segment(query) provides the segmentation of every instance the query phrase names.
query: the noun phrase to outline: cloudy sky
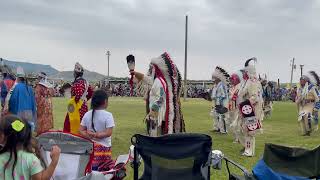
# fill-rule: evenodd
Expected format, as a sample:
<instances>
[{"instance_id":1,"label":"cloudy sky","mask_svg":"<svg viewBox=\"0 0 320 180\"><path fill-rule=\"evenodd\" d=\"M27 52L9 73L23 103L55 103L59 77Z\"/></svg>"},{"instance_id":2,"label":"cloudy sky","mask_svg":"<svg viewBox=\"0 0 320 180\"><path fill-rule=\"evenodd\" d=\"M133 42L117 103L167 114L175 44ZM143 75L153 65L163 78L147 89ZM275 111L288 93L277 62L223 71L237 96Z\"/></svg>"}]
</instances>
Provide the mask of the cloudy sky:
<instances>
[{"instance_id":1,"label":"cloudy sky","mask_svg":"<svg viewBox=\"0 0 320 180\"><path fill-rule=\"evenodd\" d=\"M167 50L183 73L184 55L184 31L185 15L189 14L189 34L188 77L192 79L209 79L213 69L217 64L232 72L242 67L246 59L254 56L258 58L257 68L259 72L268 74L269 79L278 79L288 82L290 78L290 60L295 56L297 64L305 64L305 70L317 70L320 74L320 22L320 0L193 0L61 0L1 0L0 5L0 57L7 59L37 63L49 64L60 70L71 70L76 61L82 63L85 68L106 74L107 70L106 50L111 50L110 65L110 74L116 76L127 76L128 72L125 57L132 52L136 57L136 69L145 72L150 58L159 56L163 52ZM297 80L299 72L295 71L295 79Z\"/></svg>"}]
</instances>

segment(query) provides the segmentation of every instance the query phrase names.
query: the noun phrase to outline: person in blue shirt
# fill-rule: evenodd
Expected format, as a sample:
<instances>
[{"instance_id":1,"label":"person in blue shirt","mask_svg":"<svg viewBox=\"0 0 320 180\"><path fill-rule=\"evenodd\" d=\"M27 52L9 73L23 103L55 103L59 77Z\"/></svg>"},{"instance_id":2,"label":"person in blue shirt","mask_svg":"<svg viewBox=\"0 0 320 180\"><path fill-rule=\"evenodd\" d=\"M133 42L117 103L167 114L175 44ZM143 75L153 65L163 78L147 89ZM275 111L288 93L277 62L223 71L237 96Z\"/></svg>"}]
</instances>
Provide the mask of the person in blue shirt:
<instances>
[{"instance_id":1,"label":"person in blue shirt","mask_svg":"<svg viewBox=\"0 0 320 180\"><path fill-rule=\"evenodd\" d=\"M24 70L20 67L18 67L17 70L17 80L13 90L12 89L11 95L9 101L9 105L8 109L9 113L17 115L28 122L31 126L33 131L36 125L36 105L35 100L34 93L31 87L27 85L27 82L25 76Z\"/></svg>"}]
</instances>

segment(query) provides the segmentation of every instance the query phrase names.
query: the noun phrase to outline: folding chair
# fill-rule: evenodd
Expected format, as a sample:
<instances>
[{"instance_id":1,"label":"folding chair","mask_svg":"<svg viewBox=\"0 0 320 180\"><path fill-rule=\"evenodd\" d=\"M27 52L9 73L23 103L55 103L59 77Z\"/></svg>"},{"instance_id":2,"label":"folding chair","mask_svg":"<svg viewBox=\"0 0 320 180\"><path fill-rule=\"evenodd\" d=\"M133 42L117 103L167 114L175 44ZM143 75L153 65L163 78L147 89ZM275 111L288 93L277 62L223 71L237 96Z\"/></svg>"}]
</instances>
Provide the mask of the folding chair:
<instances>
[{"instance_id":1,"label":"folding chair","mask_svg":"<svg viewBox=\"0 0 320 180\"><path fill-rule=\"evenodd\" d=\"M320 179L320 146L314 149L310 150L302 148L296 147L290 147L272 144L266 144L264 151L263 159L259 161L253 170L253 174L259 179L263 177L271 178L276 180L285 179L295 179L299 180L299 179L303 180L308 179Z\"/></svg>"},{"instance_id":2,"label":"folding chair","mask_svg":"<svg viewBox=\"0 0 320 180\"><path fill-rule=\"evenodd\" d=\"M150 137L137 134L132 137L131 141L134 146L134 158L133 162L134 174L134 180L185 180L210 180L210 169L211 153L212 141L210 136L201 134L190 134L183 133L179 134L166 135L159 137ZM144 173L139 179L139 165L138 156L142 157L144 164Z\"/></svg>"},{"instance_id":3,"label":"folding chair","mask_svg":"<svg viewBox=\"0 0 320 180\"><path fill-rule=\"evenodd\" d=\"M265 144L264 154L262 159L258 162L254 168L252 173L250 173L244 168L238 164L226 158L227 168L229 163L233 164L244 172L244 176L238 176L230 173L229 168L228 169L229 175L229 179L233 179L238 180L242 179L249 180L258 179L287 180L297 180L320 179L320 146L312 150L309 150L297 147L290 147L272 144Z\"/></svg>"},{"instance_id":4,"label":"folding chair","mask_svg":"<svg viewBox=\"0 0 320 180\"><path fill-rule=\"evenodd\" d=\"M226 166L228 173L229 177L228 175L229 180L256 180L256 179L252 173L250 172L245 168L239 164L226 157L221 158L226 161ZM231 173L230 168L229 169L230 164L234 166L240 170L243 174L242 175L238 175L233 173Z\"/></svg>"}]
</instances>

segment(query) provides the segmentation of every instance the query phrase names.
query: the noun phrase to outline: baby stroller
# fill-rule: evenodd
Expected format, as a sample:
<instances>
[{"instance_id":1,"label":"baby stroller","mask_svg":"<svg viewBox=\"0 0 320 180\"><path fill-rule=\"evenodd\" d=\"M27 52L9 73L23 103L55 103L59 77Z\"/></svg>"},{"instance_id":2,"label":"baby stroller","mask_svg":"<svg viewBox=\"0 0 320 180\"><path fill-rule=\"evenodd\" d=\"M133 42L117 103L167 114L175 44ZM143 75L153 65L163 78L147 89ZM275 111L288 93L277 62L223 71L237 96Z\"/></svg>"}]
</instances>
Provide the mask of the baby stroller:
<instances>
[{"instance_id":1,"label":"baby stroller","mask_svg":"<svg viewBox=\"0 0 320 180\"><path fill-rule=\"evenodd\" d=\"M256 165L251 173L241 166L240 165L225 157L223 158L226 162L230 180L297 180L320 179L320 146L312 150L305 149L296 147L290 147L272 144L265 144L264 154L262 158ZM229 167L229 163L237 167L243 172L243 176L236 175L230 172Z\"/></svg>"},{"instance_id":2,"label":"baby stroller","mask_svg":"<svg viewBox=\"0 0 320 180\"><path fill-rule=\"evenodd\" d=\"M58 145L61 149L61 153L58 165L52 178L52 179L57 180L118 180L122 179L126 176L125 169L126 164L129 162L129 154L124 155L120 155L117 159L114 166L111 170L104 172L91 172L91 164L93 157L93 141L76 135L59 131L50 131L41 134L37 137L38 143L40 147L41 154L46 164L49 164L51 160L50 155L51 147L54 145Z\"/></svg>"}]
</instances>

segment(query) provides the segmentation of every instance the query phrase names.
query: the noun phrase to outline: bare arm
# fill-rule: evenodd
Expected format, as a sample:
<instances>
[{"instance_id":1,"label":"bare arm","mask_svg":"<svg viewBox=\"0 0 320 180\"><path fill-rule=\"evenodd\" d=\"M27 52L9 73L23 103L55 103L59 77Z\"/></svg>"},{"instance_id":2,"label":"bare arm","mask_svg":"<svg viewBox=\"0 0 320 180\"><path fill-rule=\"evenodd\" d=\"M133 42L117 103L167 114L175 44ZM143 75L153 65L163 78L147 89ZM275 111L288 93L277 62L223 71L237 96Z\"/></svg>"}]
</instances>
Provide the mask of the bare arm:
<instances>
[{"instance_id":1,"label":"bare arm","mask_svg":"<svg viewBox=\"0 0 320 180\"><path fill-rule=\"evenodd\" d=\"M91 139L92 137L93 136L89 133L88 132L86 127L81 125L80 124L80 129L79 130L81 135L84 137Z\"/></svg>"},{"instance_id":2,"label":"bare arm","mask_svg":"<svg viewBox=\"0 0 320 180\"><path fill-rule=\"evenodd\" d=\"M50 164L46 169L41 172L34 175L32 175L31 179L34 180L50 180L51 176L52 177L55 170L58 164L59 159L61 150L60 149L58 146L53 146L50 155L52 160Z\"/></svg>"},{"instance_id":3,"label":"bare arm","mask_svg":"<svg viewBox=\"0 0 320 180\"><path fill-rule=\"evenodd\" d=\"M106 138L111 136L112 134L113 127L109 128L108 128L103 131L99 132L93 134L94 138L101 139Z\"/></svg>"},{"instance_id":4,"label":"bare arm","mask_svg":"<svg viewBox=\"0 0 320 180\"><path fill-rule=\"evenodd\" d=\"M130 71L130 73L134 73L133 74L139 82L143 79L144 75L144 74L134 71Z\"/></svg>"}]
</instances>

